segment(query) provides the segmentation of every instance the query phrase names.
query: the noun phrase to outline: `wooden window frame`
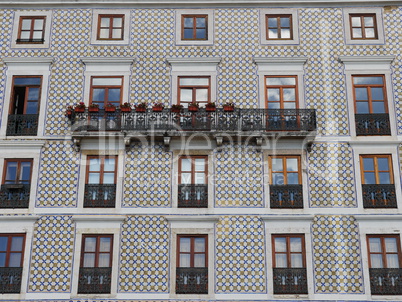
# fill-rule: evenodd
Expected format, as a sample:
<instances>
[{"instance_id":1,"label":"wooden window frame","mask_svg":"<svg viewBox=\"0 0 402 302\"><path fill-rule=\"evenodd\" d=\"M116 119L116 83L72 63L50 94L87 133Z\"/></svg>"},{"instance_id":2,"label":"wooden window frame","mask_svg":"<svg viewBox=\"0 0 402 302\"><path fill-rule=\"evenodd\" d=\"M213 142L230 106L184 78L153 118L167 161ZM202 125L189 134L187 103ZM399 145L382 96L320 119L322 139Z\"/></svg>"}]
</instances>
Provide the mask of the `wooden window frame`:
<instances>
[{"instance_id":1,"label":"wooden window frame","mask_svg":"<svg viewBox=\"0 0 402 302\"><path fill-rule=\"evenodd\" d=\"M179 184L182 184L181 177L183 171L182 170L182 159L190 159L191 163L191 172L185 172L187 173L191 173L191 184L195 184L195 172L196 174L195 167L195 159L199 159L200 158L205 159L205 172L204 170L205 178L205 184L208 184L208 155L189 155L185 156L180 156L179 159L178 170L179 168Z\"/></svg>"},{"instance_id":2,"label":"wooden window frame","mask_svg":"<svg viewBox=\"0 0 402 302\"><path fill-rule=\"evenodd\" d=\"M266 36L266 40L293 40L293 25L292 14L266 14L265 17ZM278 23L278 27L274 28L278 30L278 38L270 38L269 35L269 30L270 28L268 24L268 18L276 18ZM282 28L280 25L280 18L289 18L289 24L290 37L288 38L282 38L281 35Z\"/></svg>"},{"instance_id":3,"label":"wooden window frame","mask_svg":"<svg viewBox=\"0 0 402 302\"><path fill-rule=\"evenodd\" d=\"M295 88L295 109L299 109L299 99L298 90L299 92L298 83L298 76L296 75L265 75L264 79L265 93L265 105L267 109L269 103L268 98L268 90L269 88L278 89L280 90L280 102L279 100L280 108L278 109L286 109L282 107L284 107L284 103L294 103L292 102L284 102L283 99L283 89L290 88ZM267 78L294 78L295 80L295 85L267 85Z\"/></svg>"},{"instance_id":4,"label":"wooden window frame","mask_svg":"<svg viewBox=\"0 0 402 302\"><path fill-rule=\"evenodd\" d=\"M117 40L119 41L124 39L125 14L99 14L98 17L97 39L98 40ZM113 20L116 18L122 18L122 26L120 27L113 27ZM109 33L108 38L101 38L100 35L100 30L103 29L108 29ZM119 38L113 38L113 29L121 29L121 37ZM104 18L109 18L109 27L101 27L101 19Z\"/></svg>"},{"instance_id":5,"label":"wooden window frame","mask_svg":"<svg viewBox=\"0 0 402 302\"><path fill-rule=\"evenodd\" d=\"M398 234L371 234L366 236L366 241L368 252L368 258L369 268L372 268L371 259L371 255L374 254L381 254L384 268L388 268L386 256L388 254L397 254L398 256L399 264L399 268L402 268L402 255L401 248L400 235ZM397 245L397 249L398 249L397 253L387 253L385 247L385 242L384 238L396 238ZM372 238L380 238L381 242L381 253L375 252L372 253L370 250L370 246L369 239Z\"/></svg>"},{"instance_id":6,"label":"wooden window frame","mask_svg":"<svg viewBox=\"0 0 402 302\"><path fill-rule=\"evenodd\" d=\"M188 253L182 253L185 254L190 254L190 268L194 268L194 255L197 254L205 254L205 268L209 267L208 266L208 234L177 234L177 244L176 267L180 268L180 253L181 255L180 248L180 238L191 238L190 245L190 252ZM205 240L205 252L194 252L194 238L204 238Z\"/></svg>"},{"instance_id":7,"label":"wooden window frame","mask_svg":"<svg viewBox=\"0 0 402 302\"><path fill-rule=\"evenodd\" d=\"M93 90L96 89L105 89L104 107L108 102L109 104L108 97L108 93L109 89L114 89L119 88L120 90L120 97L119 104L122 104L123 93L124 81L124 76L91 76L90 81L90 104L94 103L93 102ZM120 78L121 80L121 85L93 85L93 80L98 78Z\"/></svg>"},{"instance_id":8,"label":"wooden window frame","mask_svg":"<svg viewBox=\"0 0 402 302\"><path fill-rule=\"evenodd\" d=\"M299 155L270 155L268 158L269 167L270 173L270 183L273 184L273 176L276 172L273 171L272 164L272 159L279 158L283 159L283 167L284 181L284 185L288 185L287 182L287 177L288 171L284 169L286 165L287 168L287 159L297 158L298 162L298 171L296 172L289 172L289 173L293 174L298 173L298 185L302 184L301 161L301 156Z\"/></svg>"},{"instance_id":9,"label":"wooden window frame","mask_svg":"<svg viewBox=\"0 0 402 302\"><path fill-rule=\"evenodd\" d=\"M99 267L99 255L102 254L110 254L109 262L109 266L107 267L112 267L113 257L113 245L114 235L112 234L83 234L82 237L81 256L80 263L80 267L84 267L84 256L86 253L95 254L95 263L93 267L95 268ZM96 243L95 252L85 252L85 239L88 238L92 238L90 237L95 237L96 239ZM99 243L100 245L100 238L111 238L110 248L110 252L100 252Z\"/></svg>"},{"instance_id":10,"label":"wooden window frame","mask_svg":"<svg viewBox=\"0 0 402 302\"><path fill-rule=\"evenodd\" d=\"M85 184L88 184L89 178L89 174L92 173L99 173L100 175L99 185L103 184L103 176L105 172L104 167L104 160L107 158L114 158L115 160L114 180L114 184L116 184L117 178L117 172L118 156L116 155L110 155L106 156L100 155L88 155L87 158L86 177ZM90 159L92 159L93 158L97 158L101 160L100 165L101 170L99 171L90 171ZM110 173L112 171L105 171Z\"/></svg>"},{"instance_id":11,"label":"wooden window frame","mask_svg":"<svg viewBox=\"0 0 402 302\"><path fill-rule=\"evenodd\" d=\"M353 13L349 14L350 34L351 40L378 40L378 36L377 17L375 13L366 13L364 14ZM374 28L374 34L375 34L373 38L369 38L365 37L365 29L367 28ZM374 22L374 26L373 27L369 26L365 26L364 17L373 17ZM352 17L359 17L361 21L361 27L353 27L352 21ZM362 35L362 37L354 37L353 34L353 28L357 28L361 29Z\"/></svg>"},{"instance_id":12,"label":"wooden window frame","mask_svg":"<svg viewBox=\"0 0 402 302\"><path fill-rule=\"evenodd\" d=\"M185 14L181 15L181 40L186 41L207 41L208 39L208 15L206 14ZM206 33L205 38L201 39L197 39L196 36L196 32L197 28L196 23L196 18L204 18L205 20L205 29ZM185 31L184 20L186 18L192 18L193 20L193 28L192 26L193 32L193 37L195 38L189 39L184 38L184 29ZM203 26L202 29L204 28Z\"/></svg>"},{"instance_id":13,"label":"wooden window frame","mask_svg":"<svg viewBox=\"0 0 402 302\"><path fill-rule=\"evenodd\" d=\"M276 254L286 254L287 262L287 268L292 268L291 263L291 254L301 254L299 253L301 252L293 253L290 250L290 238L301 238L302 248L301 255L302 253L302 260L303 264L302 268L306 268L306 256L305 239L305 235L303 234L272 234L271 238L272 246L272 258L273 268L277 268L276 263ZM276 238L282 238L285 237L286 239L286 253L284 252L276 252L275 239Z\"/></svg>"},{"instance_id":14,"label":"wooden window frame","mask_svg":"<svg viewBox=\"0 0 402 302\"><path fill-rule=\"evenodd\" d=\"M21 16L19 20L19 27L17 39L17 44L42 44L44 43L44 39L46 26L46 16ZM34 28L34 24L35 20L42 20L40 19L44 20L42 30L42 35L41 39L37 39L41 41L34 41L33 36L34 32L35 32ZM23 20L31 20L30 31L29 29L30 35L28 41L21 41L19 40L24 40L26 39L21 39L22 25Z\"/></svg>"},{"instance_id":15,"label":"wooden window frame","mask_svg":"<svg viewBox=\"0 0 402 302\"><path fill-rule=\"evenodd\" d=\"M13 252L20 252L21 254L21 259L20 266L18 267L23 267L24 258L24 254L26 241L26 234L24 233L0 233L0 237L7 237L9 238L7 244L6 251L1 251L0 254L5 253L6 253L6 259L4 268L5 267L9 267L10 254ZM11 248L12 240L9 239L15 237L21 237L23 238L23 242L22 246L21 251L11 251Z\"/></svg>"},{"instance_id":16,"label":"wooden window frame","mask_svg":"<svg viewBox=\"0 0 402 302\"><path fill-rule=\"evenodd\" d=\"M365 181L364 172L374 172L375 174L376 184L380 184L379 181L379 177L378 173L381 172L389 172L390 176L390 183L394 185L394 179L392 163L392 155L390 154L363 154L365 155L360 155L360 169L362 181L362 184L365 184ZM388 158L389 169L388 171L378 170L378 163L377 158ZM373 158L374 160L374 171L368 170L364 170L364 158Z\"/></svg>"},{"instance_id":17,"label":"wooden window frame","mask_svg":"<svg viewBox=\"0 0 402 302\"><path fill-rule=\"evenodd\" d=\"M2 184L5 184L6 181L12 181L6 179L7 167L9 162L16 162L18 163L17 168L17 174L16 172L17 179L15 180L15 184L19 184L20 180L18 179L20 174L21 168L21 163L24 162L30 162L31 164L30 175L29 180L29 184L30 184L32 180L33 160L34 159L30 159L22 158L14 159L6 158L8 159L4 159L3 176Z\"/></svg>"},{"instance_id":18,"label":"wooden window frame","mask_svg":"<svg viewBox=\"0 0 402 302\"><path fill-rule=\"evenodd\" d=\"M352 90L354 102L354 109L356 114L357 112L357 102L356 97L355 88L382 88L384 97L384 103L385 113L388 113L388 102L387 95L386 82L385 75L383 74L371 74L367 75L363 74L354 74L356 75L352 75ZM359 78L360 77L382 77L383 81L383 84L355 84L354 78ZM367 101L369 105L369 114L375 114L375 112L373 112L372 104L373 102L371 94L371 89L367 89L368 93L368 99Z\"/></svg>"},{"instance_id":19,"label":"wooden window frame","mask_svg":"<svg viewBox=\"0 0 402 302\"><path fill-rule=\"evenodd\" d=\"M15 87L25 87L26 90L24 102L24 107L23 114L26 114L28 99L28 94L29 88L39 88L38 109L38 113L39 115L40 107L42 90L43 78L42 76L26 76L22 75L20 76L13 76L12 80L11 101L11 105L9 109L9 114L14 114L15 106ZM41 85L15 85L15 79L17 79L18 78L40 78L41 83L39 84Z\"/></svg>"},{"instance_id":20,"label":"wooden window frame","mask_svg":"<svg viewBox=\"0 0 402 302\"><path fill-rule=\"evenodd\" d=\"M193 102L201 103L205 104L211 100L211 76L178 76L178 89L177 98L178 96L177 104L189 104ZM203 85L180 85L180 80L186 78L207 78L208 80L208 84L207 86ZM208 89L208 98L207 102L202 102L196 101L196 90L199 89ZM183 88L188 89L192 89L192 102L181 102L181 89Z\"/></svg>"}]
</instances>

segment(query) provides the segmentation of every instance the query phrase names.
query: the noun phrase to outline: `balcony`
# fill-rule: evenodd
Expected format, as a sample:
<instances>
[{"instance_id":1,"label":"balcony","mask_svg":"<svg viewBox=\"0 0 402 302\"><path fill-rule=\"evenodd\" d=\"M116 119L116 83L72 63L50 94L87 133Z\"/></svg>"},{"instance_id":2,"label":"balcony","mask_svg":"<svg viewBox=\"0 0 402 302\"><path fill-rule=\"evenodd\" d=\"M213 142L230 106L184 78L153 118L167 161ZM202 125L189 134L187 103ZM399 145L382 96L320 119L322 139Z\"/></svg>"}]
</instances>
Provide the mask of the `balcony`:
<instances>
[{"instance_id":1,"label":"balcony","mask_svg":"<svg viewBox=\"0 0 402 302\"><path fill-rule=\"evenodd\" d=\"M370 280L371 294L374 295L402 295L402 268L370 268L369 271L370 276Z\"/></svg>"},{"instance_id":2,"label":"balcony","mask_svg":"<svg viewBox=\"0 0 402 302\"><path fill-rule=\"evenodd\" d=\"M303 208L303 194L302 185L296 185L270 185L270 208Z\"/></svg>"},{"instance_id":3,"label":"balcony","mask_svg":"<svg viewBox=\"0 0 402 302\"><path fill-rule=\"evenodd\" d=\"M29 206L30 188L30 184L2 184L0 192L0 208L28 208Z\"/></svg>"},{"instance_id":4,"label":"balcony","mask_svg":"<svg viewBox=\"0 0 402 302\"><path fill-rule=\"evenodd\" d=\"M111 289L111 275L112 267L98 267L94 268L90 267L81 267L79 271L79 275L78 292L80 294L104 294L110 293Z\"/></svg>"},{"instance_id":5,"label":"balcony","mask_svg":"<svg viewBox=\"0 0 402 302\"><path fill-rule=\"evenodd\" d=\"M20 293L21 285L22 271L22 267L1 267L0 270L0 294L15 293Z\"/></svg>"},{"instance_id":6,"label":"balcony","mask_svg":"<svg viewBox=\"0 0 402 302\"><path fill-rule=\"evenodd\" d=\"M208 185L206 184L197 185L193 184L180 184L178 187L178 208L208 208Z\"/></svg>"},{"instance_id":7,"label":"balcony","mask_svg":"<svg viewBox=\"0 0 402 302\"><path fill-rule=\"evenodd\" d=\"M395 189L395 184L362 184L363 200L363 204L364 208L397 208L397 203Z\"/></svg>"},{"instance_id":8,"label":"balcony","mask_svg":"<svg viewBox=\"0 0 402 302\"><path fill-rule=\"evenodd\" d=\"M13 114L8 116L8 121L6 133L7 136L36 136L38 127L38 114Z\"/></svg>"},{"instance_id":9,"label":"balcony","mask_svg":"<svg viewBox=\"0 0 402 302\"><path fill-rule=\"evenodd\" d=\"M387 135L391 135L391 132L389 118L389 113L383 114L355 114L356 130L356 135L361 136L374 136Z\"/></svg>"},{"instance_id":10,"label":"balcony","mask_svg":"<svg viewBox=\"0 0 402 302\"><path fill-rule=\"evenodd\" d=\"M177 267L176 270L176 294L208 294L208 268L197 268L181 267Z\"/></svg>"},{"instance_id":11,"label":"balcony","mask_svg":"<svg viewBox=\"0 0 402 302\"><path fill-rule=\"evenodd\" d=\"M116 192L116 184L85 184L84 201L84 207L91 208L115 208Z\"/></svg>"},{"instance_id":12,"label":"balcony","mask_svg":"<svg viewBox=\"0 0 402 302\"><path fill-rule=\"evenodd\" d=\"M307 273L305 268L273 268L274 288L274 294L308 294L307 285Z\"/></svg>"}]
</instances>

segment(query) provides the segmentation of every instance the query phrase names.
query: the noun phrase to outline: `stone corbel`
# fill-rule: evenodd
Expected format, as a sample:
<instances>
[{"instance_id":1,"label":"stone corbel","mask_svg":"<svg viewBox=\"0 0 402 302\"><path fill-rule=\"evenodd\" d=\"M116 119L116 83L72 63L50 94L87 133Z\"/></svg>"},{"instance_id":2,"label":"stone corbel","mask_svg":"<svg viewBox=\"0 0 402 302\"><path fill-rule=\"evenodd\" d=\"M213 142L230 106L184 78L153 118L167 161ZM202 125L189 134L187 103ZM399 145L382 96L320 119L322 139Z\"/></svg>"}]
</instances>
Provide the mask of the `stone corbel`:
<instances>
[{"instance_id":1,"label":"stone corbel","mask_svg":"<svg viewBox=\"0 0 402 302\"><path fill-rule=\"evenodd\" d=\"M79 152L81 147L81 139L79 138L73 138L73 142L75 146L76 152Z\"/></svg>"},{"instance_id":2,"label":"stone corbel","mask_svg":"<svg viewBox=\"0 0 402 302\"><path fill-rule=\"evenodd\" d=\"M221 147L223 143L223 137L222 136L218 136L215 138L216 140L217 147Z\"/></svg>"},{"instance_id":3,"label":"stone corbel","mask_svg":"<svg viewBox=\"0 0 402 302\"><path fill-rule=\"evenodd\" d=\"M171 138L170 136L165 136L163 137L163 141L165 148L165 150L168 151L169 149Z\"/></svg>"}]
</instances>

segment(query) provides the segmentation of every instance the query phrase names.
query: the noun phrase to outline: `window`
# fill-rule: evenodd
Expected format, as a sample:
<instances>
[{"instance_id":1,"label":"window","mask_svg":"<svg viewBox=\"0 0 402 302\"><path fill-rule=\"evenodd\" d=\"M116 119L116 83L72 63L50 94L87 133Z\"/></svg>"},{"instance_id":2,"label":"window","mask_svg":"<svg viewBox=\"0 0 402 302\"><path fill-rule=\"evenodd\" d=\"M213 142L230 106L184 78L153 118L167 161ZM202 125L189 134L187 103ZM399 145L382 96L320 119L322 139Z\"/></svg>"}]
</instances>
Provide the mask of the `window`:
<instances>
[{"instance_id":1,"label":"window","mask_svg":"<svg viewBox=\"0 0 402 302\"><path fill-rule=\"evenodd\" d=\"M377 27L376 23L376 14L351 14L349 15L351 27L351 39L378 39Z\"/></svg>"},{"instance_id":2,"label":"window","mask_svg":"<svg viewBox=\"0 0 402 302\"><path fill-rule=\"evenodd\" d=\"M96 77L91 77L91 81L90 104L98 104L99 108L103 108L109 103L110 103L117 107L120 105L122 98L123 81L123 77Z\"/></svg>"},{"instance_id":3,"label":"window","mask_svg":"<svg viewBox=\"0 0 402 302\"><path fill-rule=\"evenodd\" d=\"M182 40L207 40L208 30L207 25L208 27L208 16L206 15L182 15Z\"/></svg>"},{"instance_id":4,"label":"window","mask_svg":"<svg viewBox=\"0 0 402 302\"><path fill-rule=\"evenodd\" d=\"M116 191L117 156L88 156L87 161L87 176L84 197L84 207L115 207Z\"/></svg>"},{"instance_id":5,"label":"window","mask_svg":"<svg viewBox=\"0 0 402 302\"><path fill-rule=\"evenodd\" d=\"M271 208L303 208L303 195L300 164L301 164L300 156L269 156L270 178L270 200Z\"/></svg>"},{"instance_id":6,"label":"window","mask_svg":"<svg viewBox=\"0 0 402 302\"><path fill-rule=\"evenodd\" d=\"M176 12L175 33L176 43L178 45L212 45L214 41L213 40L214 32L213 28L214 10L212 9L177 9Z\"/></svg>"},{"instance_id":7,"label":"window","mask_svg":"<svg viewBox=\"0 0 402 302\"><path fill-rule=\"evenodd\" d=\"M100 40L122 40L124 36L124 15L99 15L98 28L97 39Z\"/></svg>"},{"instance_id":8,"label":"window","mask_svg":"<svg viewBox=\"0 0 402 302\"><path fill-rule=\"evenodd\" d=\"M113 234L102 235L82 235L82 242L81 259L79 276L78 293L86 294L87 293L110 293L111 289L112 252L113 242Z\"/></svg>"},{"instance_id":9,"label":"window","mask_svg":"<svg viewBox=\"0 0 402 302\"><path fill-rule=\"evenodd\" d=\"M20 18L20 24L18 36L17 43L44 43L45 28L46 16L25 16Z\"/></svg>"},{"instance_id":10,"label":"window","mask_svg":"<svg viewBox=\"0 0 402 302\"><path fill-rule=\"evenodd\" d=\"M360 155L362 181L363 205L366 208L396 208L397 206L395 188L393 175L391 155Z\"/></svg>"},{"instance_id":11,"label":"window","mask_svg":"<svg viewBox=\"0 0 402 302\"><path fill-rule=\"evenodd\" d=\"M272 235L273 257L273 262L274 294L307 294L307 275L306 271L305 248L304 235L295 234L285 235L281 235Z\"/></svg>"},{"instance_id":12,"label":"window","mask_svg":"<svg viewBox=\"0 0 402 302\"><path fill-rule=\"evenodd\" d=\"M187 107L189 103L196 102L202 104L206 104L210 99L210 77L178 77L178 84L179 88L178 99L178 103L183 105L183 106Z\"/></svg>"},{"instance_id":13,"label":"window","mask_svg":"<svg viewBox=\"0 0 402 302\"><path fill-rule=\"evenodd\" d=\"M25 238L25 234L0 234L0 293L20 293L21 288L22 270L24 255Z\"/></svg>"},{"instance_id":14,"label":"window","mask_svg":"<svg viewBox=\"0 0 402 302\"><path fill-rule=\"evenodd\" d=\"M41 90L42 77L28 76L13 76L13 84L11 100L10 113L8 118L7 133L8 136L22 136L37 135L39 110Z\"/></svg>"},{"instance_id":15,"label":"window","mask_svg":"<svg viewBox=\"0 0 402 302\"><path fill-rule=\"evenodd\" d=\"M179 159L179 180L178 203L178 207L193 207L197 208L201 207L204 208L208 207L208 187L207 183L208 163L208 156L184 156Z\"/></svg>"},{"instance_id":16,"label":"window","mask_svg":"<svg viewBox=\"0 0 402 302\"><path fill-rule=\"evenodd\" d=\"M177 259L176 280L176 294L208 294L208 269L207 265L208 261L208 235L178 235Z\"/></svg>"},{"instance_id":17,"label":"window","mask_svg":"<svg viewBox=\"0 0 402 302\"><path fill-rule=\"evenodd\" d=\"M266 40L291 40L293 35L292 32L292 15L288 14L283 15L266 15L266 28L267 26L266 35Z\"/></svg>"},{"instance_id":18,"label":"window","mask_svg":"<svg viewBox=\"0 0 402 302\"><path fill-rule=\"evenodd\" d=\"M0 197L0 208L29 208L30 187L32 167L32 159L5 159L4 169L3 174L3 183L1 188Z\"/></svg>"},{"instance_id":19,"label":"window","mask_svg":"<svg viewBox=\"0 0 402 302\"><path fill-rule=\"evenodd\" d=\"M294 109L298 107L297 92L297 76L265 76L266 94L266 108L271 109Z\"/></svg>"},{"instance_id":20,"label":"window","mask_svg":"<svg viewBox=\"0 0 402 302\"><path fill-rule=\"evenodd\" d=\"M402 288L400 285L400 281L402 278L402 256L400 246L400 239L399 235L379 235L367 235L367 241L369 257L369 265L371 293L374 295L402 295Z\"/></svg>"}]
</instances>

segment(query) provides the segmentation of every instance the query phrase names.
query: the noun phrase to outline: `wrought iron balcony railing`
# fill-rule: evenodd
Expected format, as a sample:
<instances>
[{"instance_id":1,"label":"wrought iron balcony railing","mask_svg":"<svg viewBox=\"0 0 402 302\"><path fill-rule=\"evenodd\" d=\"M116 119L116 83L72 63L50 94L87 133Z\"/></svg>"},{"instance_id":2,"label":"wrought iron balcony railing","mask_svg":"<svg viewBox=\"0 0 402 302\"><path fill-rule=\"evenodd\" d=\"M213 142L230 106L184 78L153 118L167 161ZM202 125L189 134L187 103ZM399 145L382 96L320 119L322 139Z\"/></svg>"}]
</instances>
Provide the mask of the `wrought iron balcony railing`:
<instances>
[{"instance_id":1,"label":"wrought iron balcony railing","mask_svg":"<svg viewBox=\"0 0 402 302\"><path fill-rule=\"evenodd\" d=\"M293 184L291 185L270 185L270 208L303 208L303 194L302 185Z\"/></svg>"},{"instance_id":2,"label":"wrought iron balcony railing","mask_svg":"<svg viewBox=\"0 0 402 302\"><path fill-rule=\"evenodd\" d=\"M402 295L402 268L370 268L369 271L370 276L370 280L371 294L374 295Z\"/></svg>"},{"instance_id":3,"label":"wrought iron balcony railing","mask_svg":"<svg viewBox=\"0 0 402 302\"><path fill-rule=\"evenodd\" d=\"M176 294L208 294L208 268L199 268L177 267L176 270Z\"/></svg>"},{"instance_id":4,"label":"wrought iron balcony railing","mask_svg":"<svg viewBox=\"0 0 402 302\"><path fill-rule=\"evenodd\" d=\"M100 207L111 208L115 207L116 193L116 184L85 184L84 201L84 207L93 207L98 208Z\"/></svg>"},{"instance_id":5,"label":"wrought iron balcony railing","mask_svg":"<svg viewBox=\"0 0 402 302\"><path fill-rule=\"evenodd\" d=\"M0 208L28 208L29 206L30 188L30 184L2 184L0 192Z\"/></svg>"},{"instance_id":6,"label":"wrought iron balcony railing","mask_svg":"<svg viewBox=\"0 0 402 302\"><path fill-rule=\"evenodd\" d=\"M38 127L38 114L14 114L8 116L8 121L6 133L7 136L36 136Z\"/></svg>"},{"instance_id":7,"label":"wrought iron balcony railing","mask_svg":"<svg viewBox=\"0 0 402 302\"><path fill-rule=\"evenodd\" d=\"M22 271L22 267L1 267L0 270L0 292L1 294L10 293L20 293L21 287Z\"/></svg>"},{"instance_id":8,"label":"wrought iron balcony railing","mask_svg":"<svg viewBox=\"0 0 402 302\"><path fill-rule=\"evenodd\" d=\"M388 112L383 114L355 114L356 130L356 135L361 136L387 135L391 135L391 132Z\"/></svg>"},{"instance_id":9,"label":"wrought iron balcony railing","mask_svg":"<svg viewBox=\"0 0 402 302\"><path fill-rule=\"evenodd\" d=\"M363 204L364 208L397 208L397 204L395 188L395 184L362 184L363 200Z\"/></svg>"},{"instance_id":10,"label":"wrought iron balcony railing","mask_svg":"<svg viewBox=\"0 0 402 302\"><path fill-rule=\"evenodd\" d=\"M274 294L308 294L307 283L307 273L305 268L273 268L274 288Z\"/></svg>"},{"instance_id":11,"label":"wrought iron balcony railing","mask_svg":"<svg viewBox=\"0 0 402 302\"><path fill-rule=\"evenodd\" d=\"M178 187L178 207L183 208L208 208L208 184L180 184Z\"/></svg>"},{"instance_id":12,"label":"wrought iron balcony railing","mask_svg":"<svg viewBox=\"0 0 402 302\"><path fill-rule=\"evenodd\" d=\"M110 293L111 289L111 275L112 267L98 267L94 268L86 267L81 267L79 271L78 293L85 294L89 293L96 294Z\"/></svg>"},{"instance_id":13,"label":"wrought iron balcony railing","mask_svg":"<svg viewBox=\"0 0 402 302\"><path fill-rule=\"evenodd\" d=\"M289 132L314 131L316 128L316 121L315 110L311 109L243 109L237 108L232 112L225 111L221 108L217 108L215 112L208 112L202 107L198 112L191 112L186 109L181 110L180 113L171 112L170 108L159 112L155 112L151 110L144 112L122 112L118 109L114 112L105 112L104 108L96 112L88 112L87 108L83 113L73 112L70 118L73 131L153 131L157 130L166 131L222 131L226 132L235 131L239 132L256 131L282 131Z\"/></svg>"}]
</instances>

